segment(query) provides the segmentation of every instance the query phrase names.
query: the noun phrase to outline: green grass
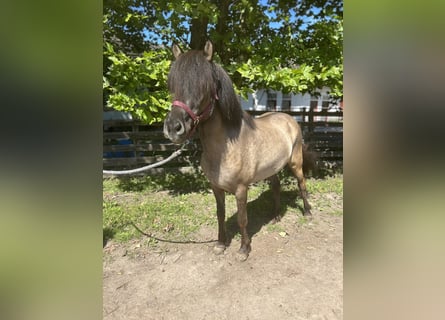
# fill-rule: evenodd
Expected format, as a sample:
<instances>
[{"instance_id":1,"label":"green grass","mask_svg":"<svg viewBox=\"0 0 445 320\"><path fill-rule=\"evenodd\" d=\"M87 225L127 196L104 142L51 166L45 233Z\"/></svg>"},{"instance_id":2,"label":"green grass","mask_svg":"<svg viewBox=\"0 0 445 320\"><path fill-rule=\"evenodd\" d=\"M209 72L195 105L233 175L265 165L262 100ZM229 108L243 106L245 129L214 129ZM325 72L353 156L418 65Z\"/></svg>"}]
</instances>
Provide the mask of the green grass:
<instances>
[{"instance_id":1,"label":"green grass","mask_svg":"<svg viewBox=\"0 0 445 320\"><path fill-rule=\"evenodd\" d=\"M342 216L343 214L343 210L335 210L331 212L328 213L334 216Z\"/></svg>"},{"instance_id":2,"label":"green grass","mask_svg":"<svg viewBox=\"0 0 445 320\"><path fill-rule=\"evenodd\" d=\"M343 196L343 175L336 175L334 176L326 177L323 179L310 179L307 185L308 192L311 194L326 193L331 192Z\"/></svg>"},{"instance_id":3,"label":"green grass","mask_svg":"<svg viewBox=\"0 0 445 320\"><path fill-rule=\"evenodd\" d=\"M215 229L216 238L216 206L213 194L205 177L200 174L165 174L167 175L103 179L103 222L104 240L113 239L123 242L144 236L131 224L133 223L146 233L153 234L161 238L180 241L192 239L194 234L203 226L208 225ZM307 186L310 196L309 200L314 208L335 216L342 215L342 207L338 205L338 199L343 198L343 191L342 174L322 179L307 179ZM255 233L261 228L263 223L268 225L266 231L275 232L285 231L279 224L267 224L270 220L269 214L272 210L272 203L268 183L262 182L250 186L248 197L248 213L253 212L260 217L258 225L249 224ZM301 216L302 199L295 194L298 189L296 179L282 174L281 178L282 190L282 207L283 213L295 213ZM231 227L233 236L237 237L236 217L232 215L236 212L236 202L233 195L226 195L226 215L229 231ZM332 197L336 197L336 206L332 206ZM297 223L305 223L304 217Z\"/></svg>"},{"instance_id":4,"label":"green grass","mask_svg":"<svg viewBox=\"0 0 445 320\"><path fill-rule=\"evenodd\" d=\"M273 224L269 224L266 226L266 230L269 232L279 233L280 232L284 232L285 230L285 229L281 224L277 223Z\"/></svg>"},{"instance_id":5,"label":"green grass","mask_svg":"<svg viewBox=\"0 0 445 320\"><path fill-rule=\"evenodd\" d=\"M212 214L213 194L202 195L202 194L171 195L160 192L154 192L152 193L145 193L136 198L132 198L127 192L127 197L122 197L120 202L104 200L103 209L103 228L118 241L126 241L133 238L142 237L141 233L134 228L133 223L146 233L161 235L165 238L172 240L185 240L189 235L198 230L200 226L207 224L217 224Z\"/></svg>"},{"instance_id":6,"label":"green grass","mask_svg":"<svg viewBox=\"0 0 445 320\"><path fill-rule=\"evenodd\" d=\"M327 176L319 179L313 178L306 179L306 184L309 194L313 194L326 193L330 192L343 196L343 175L337 174L332 176ZM298 189L298 184L296 179L292 176L286 175L281 175L280 178L283 190L290 189L294 190Z\"/></svg>"}]
</instances>

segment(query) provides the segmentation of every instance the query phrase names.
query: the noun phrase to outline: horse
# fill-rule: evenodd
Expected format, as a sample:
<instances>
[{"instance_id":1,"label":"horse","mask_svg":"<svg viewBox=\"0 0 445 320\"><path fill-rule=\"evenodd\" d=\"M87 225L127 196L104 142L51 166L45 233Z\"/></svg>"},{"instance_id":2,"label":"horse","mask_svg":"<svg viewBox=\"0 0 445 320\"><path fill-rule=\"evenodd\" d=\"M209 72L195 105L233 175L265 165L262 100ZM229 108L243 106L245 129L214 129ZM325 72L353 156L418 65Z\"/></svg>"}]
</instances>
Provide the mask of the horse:
<instances>
[{"instance_id":1,"label":"horse","mask_svg":"<svg viewBox=\"0 0 445 320\"><path fill-rule=\"evenodd\" d=\"M171 108L164 121L164 135L175 144L182 144L197 132L202 145L201 166L203 172L209 181L216 201L218 226L218 239L214 249L215 254L222 254L227 247L225 224L225 192L235 195L237 206L237 220L241 235L241 246L237 254L240 260L246 260L251 250L251 242L247 230L247 194L249 185L260 180L270 179L274 203L275 220L280 221L280 182L277 174L287 163L297 180L304 206L303 216L311 216L311 207L307 199L307 192L303 169L303 139L300 126L290 115L278 112L269 112L255 118L242 109L230 78L221 66L213 62L213 45L211 41L207 41L203 50L191 50L185 53L174 43L172 50L175 59L172 63L167 81L168 87L173 99Z\"/></svg>"}]
</instances>

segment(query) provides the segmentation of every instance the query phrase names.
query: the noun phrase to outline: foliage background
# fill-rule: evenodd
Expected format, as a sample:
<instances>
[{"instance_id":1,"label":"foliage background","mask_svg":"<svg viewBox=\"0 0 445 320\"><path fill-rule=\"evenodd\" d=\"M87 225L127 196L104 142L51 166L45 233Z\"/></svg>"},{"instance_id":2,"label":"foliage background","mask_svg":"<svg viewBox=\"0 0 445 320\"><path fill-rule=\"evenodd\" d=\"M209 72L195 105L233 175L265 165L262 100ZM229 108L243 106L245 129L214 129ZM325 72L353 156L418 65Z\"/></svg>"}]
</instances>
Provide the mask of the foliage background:
<instances>
[{"instance_id":1,"label":"foliage background","mask_svg":"<svg viewBox=\"0 0 445 320\"><path fill-rule=\"evenodd\" d=\"M128 111L148 123L162 121L169 107L169 94L165 84L172 56L170 51L171 43L179 43L183 50L202 49L207 39L211 39L216 50L215 60L227 70L233 81L237 92L245 98L249 92L263 88L286 92L316 94L318 88L330 86L332 99L341 99L343 94L343 2L339 0L303 0L293 1L271 0L214 0L210 1L198 0L187 1L105 0L103 9L104 73L103 79L104 99L107 106L122 111Z\"/></svg>"}]
</instances>

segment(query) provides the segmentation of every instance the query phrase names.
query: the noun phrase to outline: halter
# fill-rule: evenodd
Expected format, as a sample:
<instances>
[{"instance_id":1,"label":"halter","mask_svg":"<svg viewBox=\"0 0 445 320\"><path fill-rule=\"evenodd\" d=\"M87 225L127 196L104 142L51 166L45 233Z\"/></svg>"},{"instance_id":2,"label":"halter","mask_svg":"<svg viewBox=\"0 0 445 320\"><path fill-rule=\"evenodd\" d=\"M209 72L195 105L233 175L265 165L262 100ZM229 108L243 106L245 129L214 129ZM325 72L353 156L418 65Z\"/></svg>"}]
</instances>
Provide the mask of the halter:
<instances>
[{"instance_id":1,"label":"halter","mask_svg":"<svg viewBox=\"0 0 445 320\"><path fill-rule=\"evenodd\" d=\"M172 104L172 107L178 107L186 111L193 120L192 129L188 135L188 137L191 137L199 124L200 123L205 121L211 116L213 109L213 102L210 102L206 108L198 115L197 115L184 103L178 100L174 100ZM219 98L215 92L215 101L219 100Z\"/></svg>"}]
</instances>

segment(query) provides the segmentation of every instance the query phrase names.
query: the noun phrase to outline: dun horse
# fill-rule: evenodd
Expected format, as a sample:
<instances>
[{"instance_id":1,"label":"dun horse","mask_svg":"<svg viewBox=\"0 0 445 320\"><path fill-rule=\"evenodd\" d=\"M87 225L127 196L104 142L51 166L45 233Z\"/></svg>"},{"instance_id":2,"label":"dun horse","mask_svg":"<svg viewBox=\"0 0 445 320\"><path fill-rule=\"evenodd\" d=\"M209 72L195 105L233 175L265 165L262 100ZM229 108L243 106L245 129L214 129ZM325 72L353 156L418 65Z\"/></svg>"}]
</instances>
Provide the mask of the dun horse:
<instances>
[{"instance_id":1,"label":"dun horse","mask_svg":"<svg viewBox=\"0 0 445 320\"><path fill-rule=\"evenodd\" d=\"M208 40L203 51L193 50L183 53L177 45L173 46L174 60L168 78L168 87L173 96L172 108L164 121L164 133L174 144L181 144L197 132L202 145L201 167L210 182L217 203L218 233L218 241L214 249L215 253L222 253L226 247L225 212L225 191L234 194L237 202L237 219L241 234L241 246L239 253L241 261L247 259L251 246L247 228L247 195L248 187L251 183L265 179L270 179L273 196L276 220L280 219L280 183L277 174L287 163L296 177L304 204L304 216L311 215L302 167L303 163L302 134L298 123L288 114L271 112L255 118L243 111L230 79L226 72L218 65L212 62L213 44Z\"/></svg>"}]
</instances>

